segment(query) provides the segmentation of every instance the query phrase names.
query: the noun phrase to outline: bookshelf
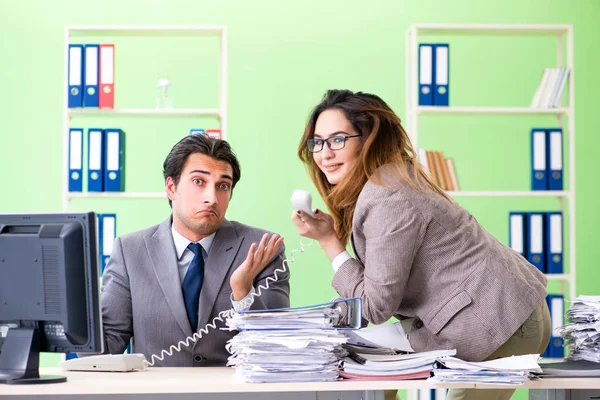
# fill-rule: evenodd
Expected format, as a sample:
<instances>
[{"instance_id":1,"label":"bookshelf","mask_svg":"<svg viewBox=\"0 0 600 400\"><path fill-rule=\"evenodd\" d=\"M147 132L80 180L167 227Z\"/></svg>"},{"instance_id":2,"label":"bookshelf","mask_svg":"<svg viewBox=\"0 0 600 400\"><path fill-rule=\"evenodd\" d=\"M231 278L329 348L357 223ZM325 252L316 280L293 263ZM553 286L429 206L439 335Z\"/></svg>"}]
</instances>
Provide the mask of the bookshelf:
<instances>
[{"instance_id":1,"label":"bookshelf","mask_svg":"<svg viewBox=\"0 0 600 400\"><path fill-rule=\"evenodd\" d=\"M414 24L406 32L405 52L406 70L405 74L406 100L406 128L415 149L419 147L419 117L435 118L437 116L487 116L492 119L510 116L514 118L522 118L526 116L554 116L567 137L568 161L565 165L564 181L565 191L456 191L447 192L453 197L512 197L517 198L540 197L556 197L560 208L568 222L563 229L563 251L568 249L569 258L564 260L565 273L561 274L546 274L548 279L559 282L560 289L565 299L576 297L575 212L575 106L574 89L575 75L573 50L574 46L572 25L542 25L526 24L522 25L482 24ZM556 38L557 53L556 68L570 68L568 89L562 97L567 99L566 106L559 104L559 108L502 107L476 106L427 106L419 106L418 102L419 88L418 75L419 42L427 43L426 37L431 35L452 37L457 36L476 36L480 37L503 36L541 36ZM416 393L409 393L409 398L416 398Z\"/></svg>"},{"instance_id":2,"label":"bookshelf","mask_svg":"<svg viewBox=\"0 0 600 400\"><path fill-rule=\"evenodd\" d=\"M525 107L459 107L421 106L417 106L414 111L416 115L452 114L475 115L558 115L568 115L568 109L564 108L541 109Z\"/></svg>"},{"instance_id":3,"label":"bookshelf","mask_svg":"<svg viewBox=\"0 0 600 400\"><path fill-rule=\"evenodd\" d=\"M112 109L82 108L80 109L69 109L69 115L72 116L122 116L149 116L153 115L162 116L198 116L202 115L209 116L216 116L222 119L222 115L219 109L142 109Z\"/></svg>"},{"instance_id":4,"label":"bookshelf","mask_svg":"<svg viewBox=\"0 0 600 400\"><path fill-rule=\"evenodd\" d=\"M166 198L165 192L68 192L68 176L69 130L74 117L84 122L87 117L98 118L105 118L109 121L123 117L148 118L164 117L175 118L215 117L219 124L222 139L227 139L227 30L225 26L215 25L163 26L158 25L138 26L133 25L111 26L73 26L64 27L64 38L65 48L64 52L63 119L63 184L62 207L63 211L67 211L71 200L76 198L117 199L155 199ZM217 38L220 42L219 51L219 67L218 108L117 108L113 109L87 108L69 108L67 91L68 81L68 45L75 40L84 38L103 37L103 36L120 37L139 37L150 40L154 37L186 37L209 36ZM86 165L82 171L85 177ZM107 126L112 124L107 121Z\"/></svg>"},{"instance_id":5,"label":"bookshelf","mask_svg":"<svg viewBox=\"0 0 600 400\"><path fill-rule=\"evenodd\" d=\"M556 116L561 128L565 128L563 119L567 119L566 133L568 138L569 163L565 166L568 170L568 178L565 183L566 189L562 191L453 191L448 193L454 197L558 197L562 212L568 217L569 224L565 226L564 235L567 239L564 247L569 249L568 272L563 275L563 282L568 283L568 294L571 299L575 297L575 275L576 267L575 236L575 167L574 82L573 29L572 25L515 25L413 24L406 33L406 81L407 129L414 147L419 147L419 116L454 115L486 115L497 117L519 115L545 115ZM565 67L570 69L567 106L563 107L543 109L526 107L430 106L418 106L418 48L421 35L433 35L487 36L507 35L552 36L556 38L557 46L557 67ZM565 57L563 48L566 42L566 65L564 65ZM564 295L565 291L564 284L561 288ZM546 275L552 279L552 274Z\"/></svg>"},{"instance_id":6,"label":"bookshelf","mask_svg":"<svg viewBox=\"0 0 600 400\"><path fill-rule=\"evenodd\" d=\"M551 191L546 191L446 191L450 196L457 197L559 197L559 198L568 196L568 191Z\"/></svg>"}]
</instances>

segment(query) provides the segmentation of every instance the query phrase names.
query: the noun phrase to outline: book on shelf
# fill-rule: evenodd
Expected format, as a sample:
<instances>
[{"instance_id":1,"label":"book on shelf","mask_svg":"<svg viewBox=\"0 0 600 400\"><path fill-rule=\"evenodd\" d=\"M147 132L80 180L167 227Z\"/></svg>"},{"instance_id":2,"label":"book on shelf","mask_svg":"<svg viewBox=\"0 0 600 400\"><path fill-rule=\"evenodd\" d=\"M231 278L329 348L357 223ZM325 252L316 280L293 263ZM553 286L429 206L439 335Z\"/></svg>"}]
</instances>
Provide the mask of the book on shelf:
<instances>
[{"instance_id":1,"label":"book on shelf","mask_svg":"<svg viewBox=\"0 0 600 400\"><path fill-rule=\"evenodd\" d=\"M563 90L571 70L567 68L545 68L531 104L531 108L556 108L559 106Z\"/></svg>"},{"instance_id":2,"label":"book on shelf","mask_svg":"<svg viewBox=\"0 0 600 400\"><path fill-rule=\"evenodd\" d=\"M455 165L453 159L445 157L443 152L439 151L427 151L423 148L419 148L417 153L418 155L418 160L432 180L443 190L454 191L458 191L459 189Z\"/></svg>"}]
</instances>

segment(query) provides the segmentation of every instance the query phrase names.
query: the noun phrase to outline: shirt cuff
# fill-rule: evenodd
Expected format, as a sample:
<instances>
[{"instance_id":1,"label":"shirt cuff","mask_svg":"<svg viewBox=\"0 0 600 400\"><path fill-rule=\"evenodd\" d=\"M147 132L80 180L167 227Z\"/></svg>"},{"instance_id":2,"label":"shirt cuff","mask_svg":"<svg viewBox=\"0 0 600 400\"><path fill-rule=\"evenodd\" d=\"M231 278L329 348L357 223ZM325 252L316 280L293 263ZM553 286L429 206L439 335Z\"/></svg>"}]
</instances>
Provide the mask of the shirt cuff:
<instances>
[{"instance_id":1,"label":"shirt cuff","mask_svg":"<svg viewBox=\"0 0 600 400\"><path fill-rule=\"evenodd\" d=\"M233 298L233 294L229 295L235 312L245 311L249 310L252 305L254 301L254 297L255 291L254 287L252 287L249 293L242 299L236 302Z\"/></svg>"},{"instance_id":2,"label":"shirt cuff","mask_svg":"<svg viewBox=\"0 0 600 400\"><path fill-rule=\"evenodd\" d=\"M338 255L334 258L332 262L332 266L334 270L334 272L338 272L337 271L341 265L349 259L352 258L350 254L346 251L344 251Z\"/></svg>"}]
</instances>

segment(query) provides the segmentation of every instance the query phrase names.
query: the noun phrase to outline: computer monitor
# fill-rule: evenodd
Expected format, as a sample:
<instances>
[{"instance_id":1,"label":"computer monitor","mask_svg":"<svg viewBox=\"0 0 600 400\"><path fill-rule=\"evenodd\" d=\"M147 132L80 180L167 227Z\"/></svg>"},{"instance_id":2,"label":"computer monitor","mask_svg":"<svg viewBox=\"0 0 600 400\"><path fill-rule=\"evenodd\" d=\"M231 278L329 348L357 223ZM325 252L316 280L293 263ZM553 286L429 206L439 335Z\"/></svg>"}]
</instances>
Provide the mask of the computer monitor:
<instances>
[{"instance_id":1,"label":"computer monitor","mask_svg":"<svg viewBox=\"0 0 600 400\"><path fill-rule=\"evenodd\" d=\"M82 213L30 214L0 214L0 383L53 383L66 381L65 376L39 376L39 352L84 352L99 353L103 351L102 328L99 301L97 240L95 212Z\"/></svg>"}]
</instances>

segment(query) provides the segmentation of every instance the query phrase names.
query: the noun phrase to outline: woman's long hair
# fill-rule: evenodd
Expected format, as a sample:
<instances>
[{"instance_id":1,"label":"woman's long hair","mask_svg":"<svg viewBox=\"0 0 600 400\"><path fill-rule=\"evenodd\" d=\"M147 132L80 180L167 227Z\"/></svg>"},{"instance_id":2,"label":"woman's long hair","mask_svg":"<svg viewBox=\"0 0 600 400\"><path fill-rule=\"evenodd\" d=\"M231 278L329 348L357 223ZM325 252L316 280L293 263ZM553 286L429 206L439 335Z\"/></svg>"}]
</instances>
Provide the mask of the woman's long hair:
<instances>
[{"instance_id":1,"label":"woman's long hair","mask_svg":"<svg viewBox=\"0 0 600 400\"><path fill-rule=\"evenodd\" d=\"M357 199L366 182L370 179L379 184L383 183L380 176L375 176L375 170L384 165L391 165L393 175L418 190L429 188L453 203L453 200L429 178L416 158L415 152L405 131L401 125L400 119L382 99L375 95L361 92L354 93L348 90L328 90L321 102L315 107L310 116L298 149L298 156L306 166L310 177L318 190L334 220L335 231L345 245L352 230L352 220ZM336 185L330 184L325 176L313 159L312 153L308 151L306 141L314 137L315 126L320 113L330 109L337 109L343 112L357 133L362 135L362 144L358 154L358 160L345 178Z\"/></svg>"}]
</instances>

